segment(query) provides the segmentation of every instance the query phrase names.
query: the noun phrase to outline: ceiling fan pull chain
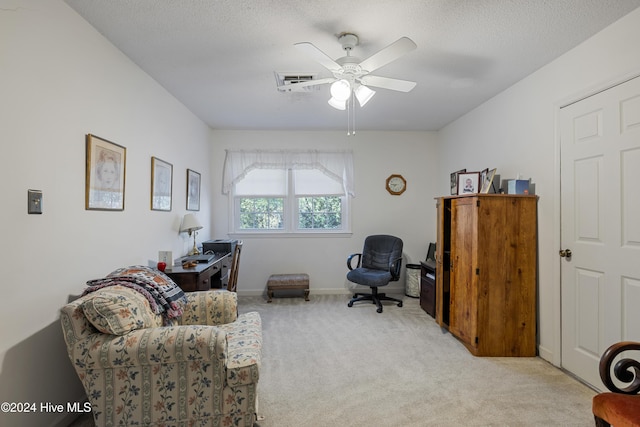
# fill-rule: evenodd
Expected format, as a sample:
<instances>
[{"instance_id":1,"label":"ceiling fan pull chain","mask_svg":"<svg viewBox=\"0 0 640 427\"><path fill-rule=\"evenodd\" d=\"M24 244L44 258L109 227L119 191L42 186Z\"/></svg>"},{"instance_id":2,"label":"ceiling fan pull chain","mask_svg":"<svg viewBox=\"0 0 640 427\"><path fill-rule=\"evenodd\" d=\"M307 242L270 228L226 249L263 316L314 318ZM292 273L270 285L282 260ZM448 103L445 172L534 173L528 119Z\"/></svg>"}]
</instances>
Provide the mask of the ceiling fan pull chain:
<instances>
[{"instance_id":1,"label":"ceiling fan pull chain","mask_svg":"<svg viewBox=\"0 0 640 427\"><path fill-rule=\"evenodd\" d=\"M355 127L356 119L355 117L356 113L356 107L355 96L353 93L351 97L352 115L352 135L355 135L356 131Z\"/></svg>"},{"instance_id":2,"label":"ceiling fan pull chain","mask_svg":"<svg viewBox=\"0 0 640 427\"><path fill-rule=\"evenodd\" d=\"M347 118L347 136L350 136L351 134L351 98L350 98L346 100Z\"/></svg>"}]
</instances>

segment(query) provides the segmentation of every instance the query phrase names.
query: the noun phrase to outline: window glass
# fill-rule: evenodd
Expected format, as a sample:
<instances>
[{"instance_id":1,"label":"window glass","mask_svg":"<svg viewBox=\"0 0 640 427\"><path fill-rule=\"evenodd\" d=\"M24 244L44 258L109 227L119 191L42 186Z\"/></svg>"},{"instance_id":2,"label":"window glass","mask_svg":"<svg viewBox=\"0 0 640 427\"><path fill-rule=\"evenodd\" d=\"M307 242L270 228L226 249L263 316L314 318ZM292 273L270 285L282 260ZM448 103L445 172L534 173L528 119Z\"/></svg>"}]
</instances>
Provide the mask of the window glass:
<instances>
[{"instance_id":1,"label":"window glass","mask_svg":"<svg viewBox=\"0 0 640 427\"><path fill-rule=\"evenodd\" d=\"M318 170L296 170L256 169L250 172L241 180L235 184L233 210L234 228L236 232L287 232L298 233L326 231L331 232L347 232L346 223L348 202L341 184Z\"/></svg>"}]
</instances>

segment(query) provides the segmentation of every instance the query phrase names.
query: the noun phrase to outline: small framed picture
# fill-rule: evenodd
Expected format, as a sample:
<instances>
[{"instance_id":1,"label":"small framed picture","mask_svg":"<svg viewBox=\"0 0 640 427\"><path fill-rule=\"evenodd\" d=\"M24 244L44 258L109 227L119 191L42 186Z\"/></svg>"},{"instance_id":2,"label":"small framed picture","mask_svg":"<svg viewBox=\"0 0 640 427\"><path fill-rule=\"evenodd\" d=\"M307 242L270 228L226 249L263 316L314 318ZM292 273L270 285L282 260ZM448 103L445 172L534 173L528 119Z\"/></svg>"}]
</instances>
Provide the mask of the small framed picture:
<instances>
[{"instance_id":1,"label":"small framed picture","mask_svg":"<svg viewBox=\"0 0 640 427\"><path fill-rule=\"evenodd\" d=\"M480 172L480 188L482 188L486 179L489 170L486 168Z\"/></svg>"},{"instance_id":2,"label":"small framed picture","mask_svg":"<svg viewBox=\"0 0 640 427\"><path fill-rule=\"evenodd\" d=\"M480 192L485 194L489 193L496 173L497 168L495 168L491 170L486 172L482 178L481 183L482 181L482 186Z\"/></svg>"},{"instance_id":3,"label":"small framed picture","mask_svg":"<svg viewBox=\"0 0 640 427\"><path fill-rule=\"evenodd\" d=\"M91 134L86 134L86 171L85 194L85 210L111 210L120 211L124 210L126 155L126 148Z\"/></svg>"},{"instance_id":4,"label":"small framed picture","mask_svg":"<svg viewBox=\"0 0 640 427\"><path fill-rule=\"evenodd\" d=\"M197 172L187 168L187 192L186 209L192 211L200 211L200 193L201 175Z\"/></svg>"},{"instance_id":5,"label":"small framed picture","mask_svg":"<svg viewBox=\"0 0 640 427\"><path fill-rule=\"evenodd\" d=\"M454 172L450 174L450 185L451 189L450 194L453 195L457 195L458 193L458 174L466 172L466 169L461 169L461 170Z\"/></svg>"},{"instance_id":6,"label":"small framed picture","mask_svg":"<svg viewBox=\"0 0 640 427\"><path fill-rule=\"evenodd\" d=\"M156 157L151 157L151 210L167 211L171 211L172 205L172 179L173 165Z\"/></svg>"},{"instance_id":7,"label":"small framed picture","mask_svg":"<svg viewBox=\"0 0 640 427\"><path fill-rule=\"evenodd\" d=\"M466 172L458 174L458 185L457 189L458 191L458 195L471 194L475 194L479 192L480 186L480 172Z\"/></svg>"}]
</instances>

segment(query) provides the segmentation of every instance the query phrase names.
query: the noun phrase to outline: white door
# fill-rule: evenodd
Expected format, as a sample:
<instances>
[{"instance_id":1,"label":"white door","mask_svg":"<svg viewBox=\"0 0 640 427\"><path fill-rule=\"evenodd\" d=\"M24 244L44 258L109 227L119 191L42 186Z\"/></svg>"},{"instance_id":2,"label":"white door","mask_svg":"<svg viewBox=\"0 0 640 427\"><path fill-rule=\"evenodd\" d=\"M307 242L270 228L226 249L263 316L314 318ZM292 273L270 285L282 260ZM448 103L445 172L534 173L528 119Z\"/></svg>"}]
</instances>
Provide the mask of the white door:
<instances>
[{"instance_id":1,"label":"white door","mask_svg":"<svg viewBox=\"0 0 640 427\"><path fill-rule=\"evenodd\" d=\"M640 76L563 108L560 114L561 142L561 243L564 257L561 261L562 366L586 382L604 391L604 387L599 379L598 364L600 357L610 344L623 340L640 340Z\"/></svg>"}]
</instances>

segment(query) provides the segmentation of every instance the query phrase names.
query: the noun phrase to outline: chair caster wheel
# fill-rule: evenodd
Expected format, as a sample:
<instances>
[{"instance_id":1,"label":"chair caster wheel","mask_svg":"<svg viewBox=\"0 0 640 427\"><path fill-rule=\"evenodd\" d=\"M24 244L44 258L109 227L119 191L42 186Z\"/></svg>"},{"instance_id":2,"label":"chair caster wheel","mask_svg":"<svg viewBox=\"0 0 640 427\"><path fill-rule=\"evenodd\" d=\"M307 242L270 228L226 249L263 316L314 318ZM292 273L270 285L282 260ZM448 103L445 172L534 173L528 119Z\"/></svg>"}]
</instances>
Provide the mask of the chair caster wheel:
<instances>
[{"instance_id":1,"label":"chair caster wheel","mask_svg":"<svg viewBox=\"0 0 640 427\"><path fill-rule=\"evenodd\" d=\"M403 307L403 303L401 302L400 302L396 305L399 307Z\"/></svg>"},{"instance_id":2,"label":"chair caster wheel","mask_svg":"<svg viewBox=\"0 0 640 427\"><path fill-rule=\"evenodd\" d=\"M348 302L348 307L352 307L353 306L353 302L349 301L351 302Z\"/></svg>"},{"instance_id":3,"label":"chair caster wheel","mask_svg":"<svg viewBox=\"0 0 640 427\"><path fill-rule=\"evenodd\" d=\"M383 309L381 308L379 308L375 311L377 311L377 313L382 313Z\"/></svg>"}]
</instances>

